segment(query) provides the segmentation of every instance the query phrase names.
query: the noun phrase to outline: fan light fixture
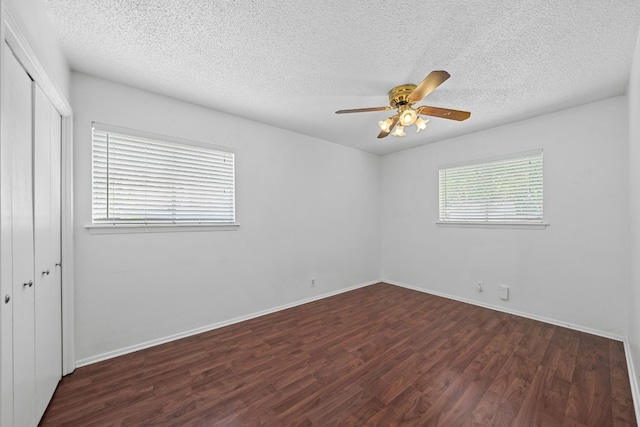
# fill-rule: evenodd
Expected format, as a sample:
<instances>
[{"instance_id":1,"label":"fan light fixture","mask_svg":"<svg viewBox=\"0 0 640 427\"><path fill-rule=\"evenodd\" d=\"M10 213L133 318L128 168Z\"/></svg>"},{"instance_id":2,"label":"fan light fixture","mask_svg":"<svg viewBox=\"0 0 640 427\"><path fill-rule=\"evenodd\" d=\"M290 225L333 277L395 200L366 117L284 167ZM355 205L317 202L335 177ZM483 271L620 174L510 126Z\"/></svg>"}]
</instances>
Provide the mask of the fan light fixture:
<instances>
[{"instance_id":1,"label":"fan light fixture","mask_svg":"<svg viewBox=\"0 0 640 427\"><path fill-rule=\"evenodd\" d=\"M397 136L401 137L406 135L406 133L404 131L404 126L400 125L397 125L393 133L392 134L393 136Z\"/></svg>"},{"instance_id":2,"label":"fan light fixture","mask_svg":"<svg viewBox=\"0 0 640 427\"><path fill-rule=\"evenodd\" d=\"M417 132L419 132L422 130L426 129L426 127L429 121L429 119L427 119L425 120L419 117L418 117L415 122L415 124L417 128Z\"/></svg>"},{"instance_id":3,"label":"fan light fixture","mask_svg":"<svg viewBox=\"0 0 640 427\"><path fill-rule=\"evenodd\" d=\"M398 116L390 117L383 121L379 121L378 125L383 132L389 133L393 127L394 119L398 120L399 122L392 135L401 137L406 135L404 127L410 126L414 124L416 125L416 132L419 132L425 129L430 119L425 120L418 116L415 110L412 107L408 106L399 114L399 120Z\"/></svg>"},{"instance_id":4,"label":"fan light fixture","mask_svg":"<svg viewBox=\"0 0 640 427\"><path fill-rule=\"evenodd\" d=\"M413 125L417 118L417 113L410 107L409 107L403 111L402 112L400 116L400 123L404 126L408 126Z\"/></svg>"},{"instance_id":5,"label":"fan light fixture","mask_svg":"<svg viewBox=\"0 0 640 427\"><path fill-rule=\"evenodd\" d=\"M378 124L381 130L388 132L390 131L393 120L392 118L388 118L384 121L380 121Z\"/></svg>"}]
</instances>

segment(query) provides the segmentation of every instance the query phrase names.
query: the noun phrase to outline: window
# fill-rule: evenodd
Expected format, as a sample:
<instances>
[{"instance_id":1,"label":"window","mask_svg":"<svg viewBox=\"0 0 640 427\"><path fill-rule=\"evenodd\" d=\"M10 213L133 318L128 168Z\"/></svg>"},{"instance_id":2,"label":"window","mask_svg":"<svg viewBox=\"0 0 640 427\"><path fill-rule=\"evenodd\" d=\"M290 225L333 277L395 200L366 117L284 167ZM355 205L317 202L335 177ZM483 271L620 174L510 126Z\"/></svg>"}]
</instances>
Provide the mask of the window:
<instances>
[{"instance_id":1,"label":"window","mask_svg":"<svg viewBox=\"0 0 640 427\"><path fill-rule=\"evenodd\" d=\"M543 220L543 150L535 151L473 164L457 165L441 168L439 172L439 221L443 223L494 224L504 223L519 224L524 223L541 224Z\"/></svg>"},{"instance_id":2,"label":"window","mask_svg":"<svg viewBox=\"0 0 640 427\"><path fill-rule=\"evenodd\" d=\"M93 123L92 149L93 159L92 214L93 224L233 224L235 220L234 164L235 156L233 152L219 150L205 144L146 134L131 130Z\"/></svg>"}]
</instances>

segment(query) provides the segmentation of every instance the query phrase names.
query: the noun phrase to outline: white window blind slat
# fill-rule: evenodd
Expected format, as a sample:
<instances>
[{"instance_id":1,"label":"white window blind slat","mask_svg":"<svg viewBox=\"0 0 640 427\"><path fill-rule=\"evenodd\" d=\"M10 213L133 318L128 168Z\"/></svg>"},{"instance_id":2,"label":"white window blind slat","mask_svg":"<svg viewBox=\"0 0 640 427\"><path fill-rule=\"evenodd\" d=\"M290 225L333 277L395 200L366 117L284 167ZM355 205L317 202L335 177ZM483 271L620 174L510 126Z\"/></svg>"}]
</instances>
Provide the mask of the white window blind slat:
<instances>
[{"instance_id":1,"label":"white window blind slat","mask_svg":"<svg viewBox=\"0 0 640 427\"><path fill-rule=\"evenodd\" d=\"M92 147L93 158L92 207L93 224L132 224L143 223L164 224L196 223L211 224L231 224L235 222L235 153L184 143L161 140L155 137L143 137L136 130L134 135L102 128L94 124Z\"/></svg>"},{"instance_id":2,"label":"white window blind slat","mask_svg":"<svg viewBox=\"0 0 640 427\"><path fill-rule=\"evenodd\" d=\"M498 160L441 168L439 172L439 222L496 223L508 222L518 223L522 222L543 223L543 156L542 149L534 152Z\"/></svg>"}]
</instances>

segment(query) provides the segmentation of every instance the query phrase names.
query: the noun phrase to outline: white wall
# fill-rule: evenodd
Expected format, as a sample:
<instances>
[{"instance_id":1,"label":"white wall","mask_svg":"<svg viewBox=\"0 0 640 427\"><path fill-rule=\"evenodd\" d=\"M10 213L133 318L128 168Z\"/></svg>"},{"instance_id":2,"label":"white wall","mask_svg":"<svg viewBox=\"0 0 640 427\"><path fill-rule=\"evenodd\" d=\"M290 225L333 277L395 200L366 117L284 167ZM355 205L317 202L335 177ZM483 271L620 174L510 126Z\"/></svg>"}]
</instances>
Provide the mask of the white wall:
<instances>
[{"instance_id":1,"label":"white wall","mask_svg":"<svg viewBox=\"0 0 640 427\"><path fill-rule=\"evenodd\" d=\"M49 77L65 97L69 100L69 87L70 71L66 60L58 43L57 38L47 14L42 0L3 0L4 6L23 34Z\"/></svg>"},{"instance_id":2,"label":"white wall","mask_svg":"<svg viewBox=\"0 0 640 427\"><path fill-rule=\"evenodd\" d=\"M628 91L629 111L629 163L630 177L629 194L630 204L631 276L629 293L628 320L629 327L628 340L631 349L632 367L636 377L636 384L640 369L640 118L640 36L639 34L630 76L630 83Z\"/></svg>"},{"instance_id":3,"label":"white wall","mask_svg":"<svg viewBox=\"0 0 640 427\"><path fill-rule=\"evenodd\" d=\"M76 354L78 360L88 362L106 354L150 341L375 280L380 278L379 157L341 146L224 114L169 98L77 73L72 73L72 106L75 112L74 144L76 277ZM181 232L147 234L92 235L83 227L91 222L91 121L101 122L166 135L229 146L237 149L237 214L240 227L237 231ZM310 289L308 282L309 273L317 277L317 287Z\"/></svg>"},{"instance_id":4,"label":"white wall","mask_svg":"<svg viewBox=\"0 0 640 427\"><path fill-rule=\"evenodd\" d=\"M626 335L628 282L629 278L628 225L627 107L625 97L617 97L598 102L385 156L382 162L382 275L383 279L515 311L622 337ZM445 228L435 224L438 218L438 167L444 165L537 149L544 148L544 216L550 227L543 230L519 229ZM500 301L497 289L501 283L510 286L510 301ZM476 281L484 282L485 292L476 292Z\"/></svg>"}]
</instances>

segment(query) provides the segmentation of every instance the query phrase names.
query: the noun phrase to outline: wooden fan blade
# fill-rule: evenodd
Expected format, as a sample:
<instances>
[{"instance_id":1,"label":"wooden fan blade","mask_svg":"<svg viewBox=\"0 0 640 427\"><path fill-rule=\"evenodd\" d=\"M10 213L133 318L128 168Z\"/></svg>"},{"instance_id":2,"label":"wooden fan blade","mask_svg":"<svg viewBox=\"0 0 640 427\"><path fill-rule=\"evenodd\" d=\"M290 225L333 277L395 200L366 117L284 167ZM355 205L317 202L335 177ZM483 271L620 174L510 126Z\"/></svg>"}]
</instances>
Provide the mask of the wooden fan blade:
<instances>
[{"instance_id":1,"label":"wooden fan blade","mask_svg":"<svg viewBox=\"0 0 640 427\"><path fill-rule=\"evenodd\" d=\"M456 110L436 107L426 106L421 106L415 109L418 113L418 114L436 117L454 120L461 121L468 119L471 115L471 113L466 111Z\"/></svg>"},{"instance_id":2,"label":"wooden fan blade","mask_svg":"<svg viewBox=\"0 0 640 427\"><path fill-rule=\"evenodd\" d=\"M335 112L337 114L352 113L367 112L384 111L392 109L389 105L384 107L375 107L365 108L353 109L339 110Z\"/></svg>"},{"instance_id":3,"label":"wooden fan blade","mask_svg":"<svg viewBox=\"0 0 640 427\"><path fill-rule=\"evenodd\" d=\"M377 138L383 138L387 136L392 132L399 120L399 115L396 115L392 117L392 123L388 131L386 131L382 130L379 134Z\"/></svg>"},{"instance_id":4,"label":"wooden fan blade","mask_svg":"<svg viewBox=\"0 0 640 427\"><path fill-rule=\"evenodd\" d=\"M449 73L440 69L439 71L433 71L409 94L407 99L411 102L415 102L419 101L429 94L439 86L450 77Z\"/></svg>"}]
</instances>

